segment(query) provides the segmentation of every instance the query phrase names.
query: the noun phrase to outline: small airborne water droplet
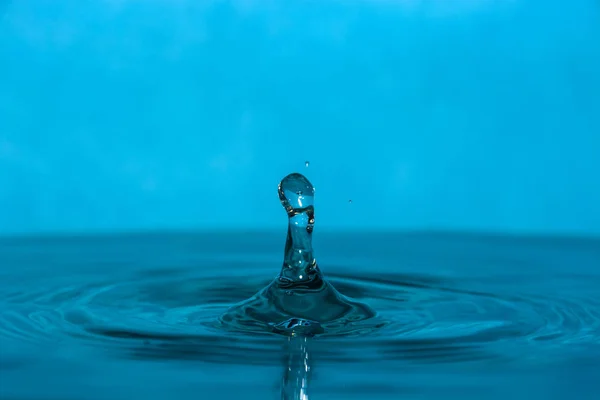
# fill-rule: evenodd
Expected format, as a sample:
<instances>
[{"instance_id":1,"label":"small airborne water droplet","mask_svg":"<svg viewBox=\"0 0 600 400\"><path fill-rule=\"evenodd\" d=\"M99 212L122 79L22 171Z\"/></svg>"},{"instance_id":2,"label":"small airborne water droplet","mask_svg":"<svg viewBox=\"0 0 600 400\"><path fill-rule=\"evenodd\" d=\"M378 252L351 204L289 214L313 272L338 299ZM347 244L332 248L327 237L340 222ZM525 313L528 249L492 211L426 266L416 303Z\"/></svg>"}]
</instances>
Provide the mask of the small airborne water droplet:
<instances>
[{"instance_id":1,"label":"small airborne water droplet","mask_svg":"<svg viewBox=\"0 0 600 400\"><path fill-rule=\"evenodd\" d=\"M309 167L310 163L309 161L305 161L305 167Z\"/></svg>"},{"instance_id":2,"label":"small airborne water droplet","mask_svg":"<svg viewBox=\"0 0 600 400\"><path fill-rule=\"evenodd\" d=\"M350 198L348 202L351 204L352 204L352 200Z\"/></svg>"}]
</instances>

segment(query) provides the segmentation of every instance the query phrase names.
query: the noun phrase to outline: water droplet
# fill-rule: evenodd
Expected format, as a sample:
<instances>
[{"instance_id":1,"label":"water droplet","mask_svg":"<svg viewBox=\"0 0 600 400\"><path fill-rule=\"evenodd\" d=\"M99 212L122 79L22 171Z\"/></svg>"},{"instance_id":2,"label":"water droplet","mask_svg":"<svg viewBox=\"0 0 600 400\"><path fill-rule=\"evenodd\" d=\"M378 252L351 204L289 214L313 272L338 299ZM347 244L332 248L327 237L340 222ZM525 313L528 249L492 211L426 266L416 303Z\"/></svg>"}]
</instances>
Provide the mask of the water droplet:
<instances>
[{"instance_id":1,"label":"water droplet","mask_svg":"<svg viewBox=\"0 0 600 400\"><path fill-rule=\"evenodd\" d=\"M314 188L307 178L298 173L293 173L283 178L279 185L278 190L280 200L289 215L294 215L299 211L303 211L313 206L314 198Z\"/></svg>"},{"instance_id":2,"label":"water droplet","mask_svg":"<svg viewBox=\"0 0 600 400\"><path fill-rule=\"evenodd\" d=\"M309 167L310 163L309 161L305 161L305 167Z\"/></svg>"},{"instance_id":3,"label":"water droplet","mask_svg":"<svg viewBox=\"0 0 600 400\"><path fill-rule=\"evenodd\" d=\"M352 200L350 198L348 202L351 204L352 204Z\"/></svg>"}]
</instances>

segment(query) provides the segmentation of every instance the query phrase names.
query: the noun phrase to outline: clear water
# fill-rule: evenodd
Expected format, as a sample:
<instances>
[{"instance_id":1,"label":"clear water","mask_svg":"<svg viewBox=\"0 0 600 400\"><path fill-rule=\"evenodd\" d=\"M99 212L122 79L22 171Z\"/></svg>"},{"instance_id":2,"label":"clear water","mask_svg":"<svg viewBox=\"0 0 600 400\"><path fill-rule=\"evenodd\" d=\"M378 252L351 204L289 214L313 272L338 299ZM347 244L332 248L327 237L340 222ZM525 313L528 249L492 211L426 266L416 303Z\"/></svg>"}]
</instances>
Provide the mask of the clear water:
<instances>
[{"instance_id":1,"label":"clear water","mask_svg":"<svg viewBox=\"0 0 600 400\"><path fill-rule=\"evenodd\" d=\"M254 296L231 307L220 319L221 326L240 332L254 333L273 332L293 337L299 336L310 337L317 335L338 337L366 333L384 326L386 322L376 317L376 312L368 305L350 298L340 293L323 274L313 253L312 236L315 220L314 187L306 177L298 173L292 173L283 178L278 187L279 197L288 217L288 229L282 266L278 276Z\"/></svg>"},{"instance_id":2,"label":"clear water","mask_svg":"<svg viewBox=\"0 0 600 400\"><path fill-rule=\"evenodd\" d=\"M280 269L285 235L280 232L195 233L91 237L12 238L0 240L0 396L3 400L90 399L281 399L283 386L303 386L310 399L534 399L600 399L600 241L589 239L521 238L449 234L331 233L315 231L313 240L322 272L340 292L375 309L383 326L350 336L318 336L305 340L268 333L233 332L220 326L219 319L230 307L251 297L271 282Z\"/></svg>"}]
</instances>

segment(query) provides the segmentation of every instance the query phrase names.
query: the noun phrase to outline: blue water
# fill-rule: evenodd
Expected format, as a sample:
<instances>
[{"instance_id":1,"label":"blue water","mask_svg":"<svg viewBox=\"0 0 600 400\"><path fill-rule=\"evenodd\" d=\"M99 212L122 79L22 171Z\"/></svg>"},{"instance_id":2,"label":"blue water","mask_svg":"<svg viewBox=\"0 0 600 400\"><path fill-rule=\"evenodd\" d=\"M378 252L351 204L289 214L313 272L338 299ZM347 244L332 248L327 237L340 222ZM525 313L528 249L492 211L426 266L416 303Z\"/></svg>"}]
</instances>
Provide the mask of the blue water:
<instances>
[{"instance_id":1,"label":"blue water","mask_svg":"<svg viewBox=\"0 0 600 400\"><path fill-rule=\"evenodd\" d=\"M0 400L317 399L600 399L600 240L573 237L600 235L600 156L600 11L598 0L532 2L491 0L383 1L115 0L59 1L0 0L0 236L0 376ZM281 196L289 218L287 242L272 189L283 174L301 168L319 188L319 221L312 244L312 183ZM505 232L507 236L451 233L391 233L414 230ZM115 234L129 230L160 231L154 234ZM572 235L568 237L508 236L514 234ZM164 233L189 229L204 233Z\"/></svg>"},{"instance_id":2,"label":"blue water","mask_svg":"<svg viewBox=\"0 0 600 400\"><path fill-rule=\"evenodd\" d=\"M64 237L25 237L0 239L0 398L4 400L139 399L279 399L300 386L308 399L600 399L600 240L590 239L520 237L437 233L353 233L315 232L314 246L322 273L340 292L375 309L380 326L347 336L328 335L294 339L271 333L237 333L221 325L218 319L233 305L248 298L266 286L281 269L284 234L252 231Z\"/></svg>"}]
</instances>

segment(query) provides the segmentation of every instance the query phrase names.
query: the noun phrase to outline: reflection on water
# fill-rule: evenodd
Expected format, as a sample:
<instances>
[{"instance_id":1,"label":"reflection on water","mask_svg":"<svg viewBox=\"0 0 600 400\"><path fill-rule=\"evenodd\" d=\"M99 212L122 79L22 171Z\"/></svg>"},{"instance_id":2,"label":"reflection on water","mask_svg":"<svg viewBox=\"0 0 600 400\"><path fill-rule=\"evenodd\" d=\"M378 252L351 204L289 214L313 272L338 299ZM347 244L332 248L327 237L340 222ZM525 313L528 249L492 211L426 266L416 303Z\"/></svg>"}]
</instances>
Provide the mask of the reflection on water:
<instances>
[{"instance_id":1,"label":"reflection on water","mask_svg":"<svg viewBox=\"0 0 600 400\"><path fill-rule=\"evenodd\" d=\"M282 379L281 396L281 400L309 400L309 384L311 372L311 359L309 350L310 338L304 337L290 337L287 342L287 358Z\"/></svg>"}]
</instances>

